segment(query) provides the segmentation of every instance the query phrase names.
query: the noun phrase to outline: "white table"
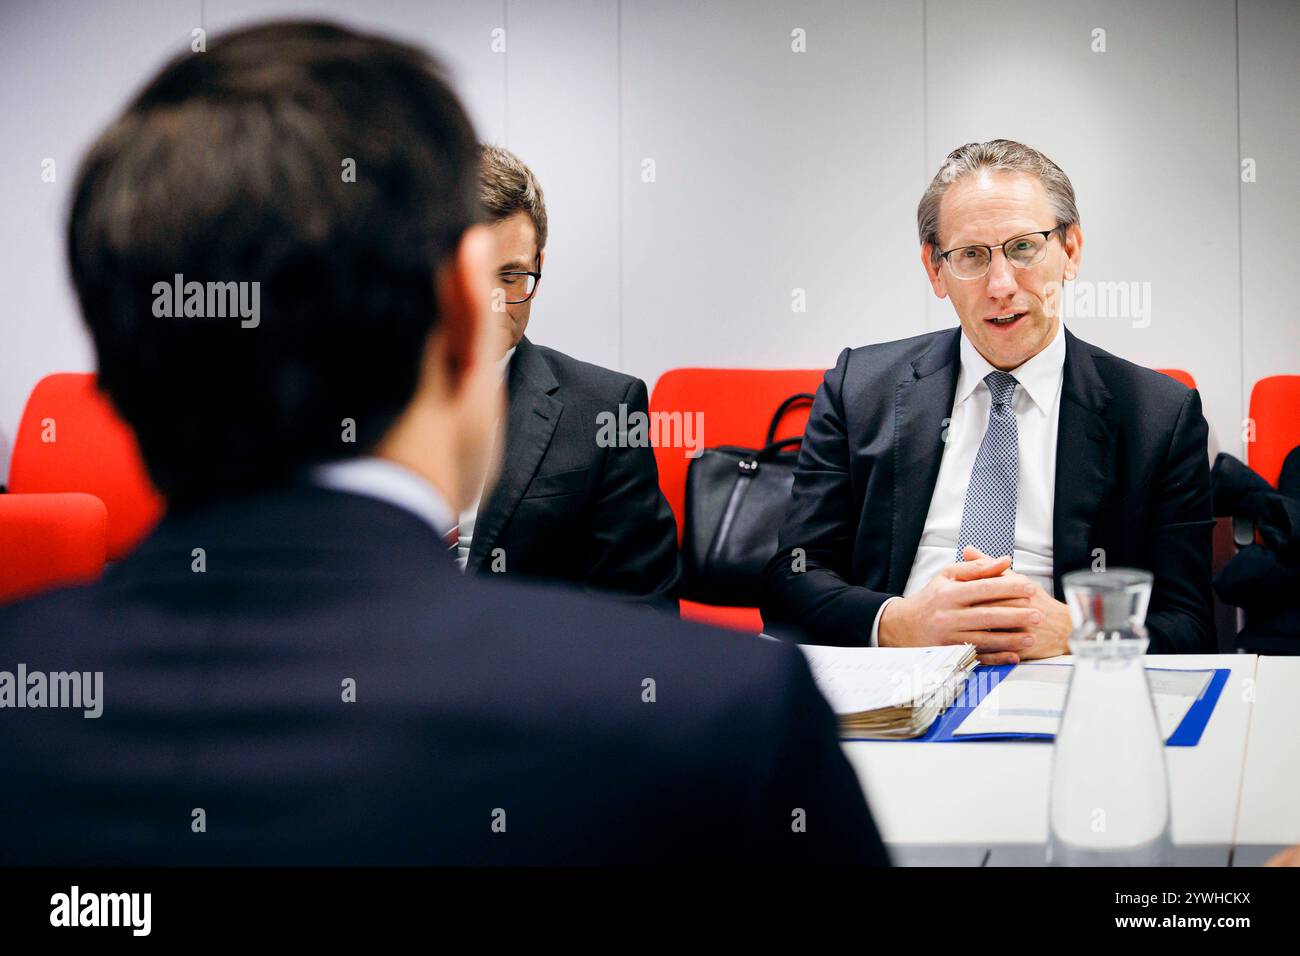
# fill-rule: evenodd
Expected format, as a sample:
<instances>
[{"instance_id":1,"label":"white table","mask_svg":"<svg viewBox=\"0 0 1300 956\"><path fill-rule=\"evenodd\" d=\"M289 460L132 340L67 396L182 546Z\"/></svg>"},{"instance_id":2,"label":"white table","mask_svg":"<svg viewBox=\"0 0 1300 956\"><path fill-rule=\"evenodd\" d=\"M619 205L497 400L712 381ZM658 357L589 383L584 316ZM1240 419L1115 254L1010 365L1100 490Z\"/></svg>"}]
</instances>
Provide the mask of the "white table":
<instances>
[{"instance_id":1,"label":"white table","mask_svg":"<svg viewBox=\"0 0 1300 956\"><path fill-rule=\"evenodd\" d=\"M932 743L852 741L842 745L862 784L885 843L914 847L987 848L1006 844L1039 845L1046 843L1051 743L1041 741ZM1268 688L1255 687L1257 658L1253 655L1153 655L1146 658L1149 666L1184 668L1230 668L1232 672L1197 747L1166 747L1171 793L1174 844L1219 846L1229 848L1237 841L1238 808L1254 697L1262 699ZM1290 754L1291 783L1260 799L1258 816L1276 819L1283 801L1292 800L1285 814L1300 835L1300 807L1296 807L1296 757L1300 752L1300 738L1283 741L1283 728L1260 749L1261 778L1277 754ZM1300 729L1295 699L1300 671L1275 671L1270 697L1287 697L1286 704L1275 702L1270 707L1289 708L1291 728ZM1261 795L1270 783L1260 779Z\"/></svg>"},{"instance_id":2,"label":"white table","mask_svg":"<svg viewBox=\"0 0 1300 956\"><path fill-rule=\"evenodd\" d=\"M1238 844L1288 845L1300 843L1300 657L1260 657L1256 673L1255 696L1247 747L1235 839Z\"/></svg>"}]
</instances>

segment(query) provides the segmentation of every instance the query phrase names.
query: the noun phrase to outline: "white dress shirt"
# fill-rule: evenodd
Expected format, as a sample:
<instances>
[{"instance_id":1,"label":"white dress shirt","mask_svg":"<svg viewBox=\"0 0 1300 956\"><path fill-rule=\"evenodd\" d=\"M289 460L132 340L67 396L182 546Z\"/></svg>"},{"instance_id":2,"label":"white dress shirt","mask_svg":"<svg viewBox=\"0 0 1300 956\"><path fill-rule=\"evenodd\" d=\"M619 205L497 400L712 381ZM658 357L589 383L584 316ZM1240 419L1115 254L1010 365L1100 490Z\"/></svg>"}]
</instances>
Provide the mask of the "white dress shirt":
<instances>
[{"instance_id":1,"label":"white dress shirt","mask_svg":"<svg viewBox=\"0 0 1300 956\"><path fill-rule=\"evenodd\" d=\"M1042 351L1011 372L1018 382L1013 401L1018 437L1017 495L1013 568L1051 593L1053 589L1053 516L1057 438L1066 344L1059 320L1054 338ZM908 597L923 588L943 568L955 562L959 534L971 472L987 428L992 396L983 378L995 369L975 348L963 331L960 338L960 370L941 462L925 525L903 595ZM877 645L879 623L887 600L872 623L870 645Z\"/></svg>"},{"instance_id":2,"label":"white dress shirt","mask_svg":"<svg viewBox=\"0 0 1300 956\"><path fill-rule=\"evenodd\" d=\"M472 504L460 514L458 526L457 562L462 572L466 569L478 513L482 501L483 487L481 486L478 495ZM498 369L503 382L507 374L510 363L517 346L512 346L498 362Z\"/></svg>"},{"instance_id":3,"label":"white dress shirt","mask_svg":"<svg viewBox=\"0 0 1300 956\"><path fill-rule=\"evenodd\" d=\"M360 457L311 467L308 478L315 484L334 490L356 494L387 502L420 517L444 538L453 526L453 511L436 488L420 475L396 463L378 457Z\"/></svg>"}]
</instances>

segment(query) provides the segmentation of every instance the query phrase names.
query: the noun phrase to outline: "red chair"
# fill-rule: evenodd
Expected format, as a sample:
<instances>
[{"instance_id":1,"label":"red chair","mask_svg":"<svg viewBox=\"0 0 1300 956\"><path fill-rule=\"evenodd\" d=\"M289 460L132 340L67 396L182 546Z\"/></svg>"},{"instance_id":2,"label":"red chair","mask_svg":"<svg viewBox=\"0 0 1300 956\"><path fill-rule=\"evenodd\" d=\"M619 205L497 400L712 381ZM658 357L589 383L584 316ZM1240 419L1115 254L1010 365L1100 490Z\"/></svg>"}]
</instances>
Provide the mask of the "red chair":
<instances>
[{"instance_id":1,"label":"red chair","mask_svg":"<svg viewBox=\"0 0 1300 956\"><path fill-rule=\"evenodd\" d=\"M1156 369L1161 373L1173 378L1189 388L1194 389L1197 387L1194 377L1189 373L1180 369Z\"/></svg>"},{"instance_id":2,"label":"red chair","mask_svg":"<svg viewBox=\"0 0 1300 956\"><path fill-rule=\"evenodd\" d=\"M107 512L100 498L84 493L60 493L56 494L0 494L0 604L31 596L49 588L91 582L99 577L105 565L107 533Z\"/></svg>"},{"instance_id":3,"label":"red chair","mask_svg":"<svg viewBox=\"0 0 1300 956\"><path fill-rule=\"evenodd\" d=\"M124 557L155 524L163 511L163 502L147 477L135 438L96 387L93 373L58 373L44 377L32 391L16 432L8 486L12 496L43 493L82 492L99 497L107 510L107 558L111 561Z\"/></svg>"},{"instance_id":4,"label":"red chair","mask_svg":"<svg viewBox=\"0 0 1300 956\"><path fill-rule=\"evenodd\" d=\"M1300 375L1280 375L1260 379L1253 387L1250 400L1249 415L1254 424L1254 440L1248 444L1247 464L1276 488L1279 480L1283 463L1288 453L1300 444Z\"/></svg>"},{"instance_id":5,"label":"red chair","mask_svg":"<svg viewBox=\"0 0 1300 956\"><path fill-rule=\"evenodd\" d=\"M783 400L796 392L815 392L824 375L824 370L777 370L684 368L665 371L656 384L648 404L651 412L692 414L703 413L703 435L699 437L703 446L735 445L761 447L772 415ZM658 467L660 486L677 519L679 543L684 523L686 474L690 459L685 456L686 449L655 446L654 451ZM681 601L681 618L754 633L761 631L761 617L757 608L709 605L685 600ZM810 409L805 405L789 410L778 429L777 438L802 435Z\"/></svg>"}]
</instances>

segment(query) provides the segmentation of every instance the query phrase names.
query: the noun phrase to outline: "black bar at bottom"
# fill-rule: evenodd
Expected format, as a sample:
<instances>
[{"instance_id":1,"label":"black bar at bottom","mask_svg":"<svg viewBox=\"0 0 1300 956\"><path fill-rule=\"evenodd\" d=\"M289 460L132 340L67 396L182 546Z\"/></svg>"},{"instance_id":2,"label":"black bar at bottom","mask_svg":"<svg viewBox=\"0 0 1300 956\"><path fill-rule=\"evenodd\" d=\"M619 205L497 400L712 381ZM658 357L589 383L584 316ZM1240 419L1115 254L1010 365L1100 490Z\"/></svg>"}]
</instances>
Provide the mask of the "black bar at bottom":
<instances>
[{"instance_id":1,"label":"black bar at bottom","mask_svg":"<svg viewBox=\"0 0 1300 956\"><path fill-rule=\"evenodd\" d=\"M149 893L148 937L170 943L266 943L285 938L299 948L317 940L333 947L348 941L373 942L419 934L426 939L465 939L496 944L511 938L537 947L559 936L567 945L589 937L609 945L638 938L668 942L723 932L729 941L767 935L785 925L815 942L829 927L851 931L864 942L914 933L950 945L954 928L968 930L986 916L999 932L1068 932L1070 939L1173 929L1231 939L1262 930L1273 938L1294 931L1296 872L1277 869L1193 868L1146 870L900 868L874 871L683 867L633 870L240 869L0 870L0 919L6 943L32 938L94 946L139 940L129 920L119 926L51 925L67 918L74 885L80 901L113 893L117 903L95 911L125 913L127 893Z\"/></svg>"}]
</instances>

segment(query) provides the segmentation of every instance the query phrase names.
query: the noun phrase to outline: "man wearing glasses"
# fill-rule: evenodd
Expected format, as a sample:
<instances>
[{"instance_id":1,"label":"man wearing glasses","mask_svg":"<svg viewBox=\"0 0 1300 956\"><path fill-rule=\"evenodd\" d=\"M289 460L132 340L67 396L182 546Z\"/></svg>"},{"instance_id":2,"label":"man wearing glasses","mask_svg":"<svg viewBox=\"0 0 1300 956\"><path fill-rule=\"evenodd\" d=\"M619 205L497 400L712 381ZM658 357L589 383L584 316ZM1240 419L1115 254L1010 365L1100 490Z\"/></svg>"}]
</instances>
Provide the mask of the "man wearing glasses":
<instances>
[{"instance_id":1,"label":"man wearing glasses","mask_svg":"<svg viewBox=\"0 0 1300 956\"><path fill-rule=\"evenodd\" d=\"M1211 549L1212 519L1205 422L1198 392L1079 340L1060 324L1062 284L1078 275L1083 240L1074 192L1067 175L1046 156L1018 142L997 140L963 146L949 154L917 207L922 263L936 296L950 299L961 327L842 352L820 389L806 431L779 550L767 567L763 611L766 627L822 644L898 646L974 643L986 664L1068 653L1069 615L1062 599L1061 576L1075 569L1130 565L1152 571L1155 579L1146 621L1154 653L1212 650Z\"/></svg>"},{"instance_id":2,"label":"man wearing glasses","mask_svg":"<svg viewBox=\"0 0 1300 956\"><path fill-rule=\"evenodd\" d=\"M648 408L647 388L641 380L587 363L531 342L525 335L545 260L547 217L543 193L532 171L513 152L489 145L481 151L480 199L491 221L499 261L491 308L507 332L508 349L501 360L509 394L504 455L499 477L492 491L460 515L456 559L467 572L552 578L676 609L674 593L679 571L675 521L659 486L653 450L647 446L602 447L597 441L599 414L611 411L620 422ZM619 404L626 405L627 416L618 416Z\"/></svg>"}]
</instances>

